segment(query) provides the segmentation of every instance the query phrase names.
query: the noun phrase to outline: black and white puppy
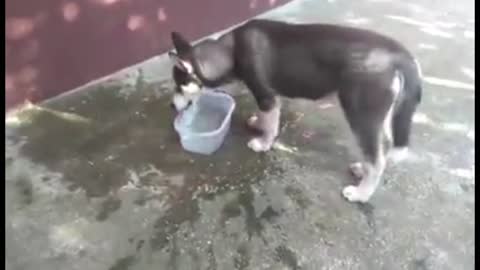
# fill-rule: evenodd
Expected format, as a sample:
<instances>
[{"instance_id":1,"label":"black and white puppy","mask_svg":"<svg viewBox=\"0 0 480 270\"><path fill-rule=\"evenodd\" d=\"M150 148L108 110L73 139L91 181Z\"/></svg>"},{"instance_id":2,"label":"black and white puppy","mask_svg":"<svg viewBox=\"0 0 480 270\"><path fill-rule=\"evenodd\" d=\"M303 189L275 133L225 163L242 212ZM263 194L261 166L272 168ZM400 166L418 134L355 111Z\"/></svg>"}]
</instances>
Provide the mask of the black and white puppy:
<instances>
[{"instance_id":1,"label":"black and white puppy","mask_svg":"<svg viewBox=\"0 0 480 270\"><path fill-rule=\"evenodd\" d=\"M183 110L196 98L203 86L216 87L233 78L243 81L256 99L259 111L248 120L249 126L262 131L262 135L249 140L248 147L257 152L270 150L279 132L280 110L279 96L316 100L336 91L347 120L358 141L364 157L363 161L350 165L351 172L362 181L356 186L348 186L343 189L343 196L351 202L367 202L377 188L386 165L387 159L401 159L407 152L413 114L420 102L422 89L420 68L417 61L399 42L374 32L342 26L323 24L291 24L282 22L265 20L251 20L222 36L217 40L205 40L193 46L178 33L172 33L172 40L177 53L170 52L170 56L174 62L173 77L177 88L172 104L176 110Z\"/></svg>"}]
</instances>

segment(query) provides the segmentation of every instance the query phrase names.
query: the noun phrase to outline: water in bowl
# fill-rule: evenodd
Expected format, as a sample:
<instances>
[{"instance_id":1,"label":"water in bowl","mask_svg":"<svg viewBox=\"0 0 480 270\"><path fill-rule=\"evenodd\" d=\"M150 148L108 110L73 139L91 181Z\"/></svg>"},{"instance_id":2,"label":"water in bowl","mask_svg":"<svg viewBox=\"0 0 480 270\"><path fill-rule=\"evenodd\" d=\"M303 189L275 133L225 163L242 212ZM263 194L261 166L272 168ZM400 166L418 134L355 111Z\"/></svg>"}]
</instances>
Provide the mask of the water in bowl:
<instances>
[{"instance_id":1,"label":"water in bowl","mask_svg":"<svg viewBox=\"0 0 480 270\"><path fill-rule=\"evenodd\" d=\"M213 131L219 128L223 121L225 116L225 111L218 107L214 106L199 106L194 117L191 122L189 128L196 133L200 133Z\"/></svg>"}]
</instances>

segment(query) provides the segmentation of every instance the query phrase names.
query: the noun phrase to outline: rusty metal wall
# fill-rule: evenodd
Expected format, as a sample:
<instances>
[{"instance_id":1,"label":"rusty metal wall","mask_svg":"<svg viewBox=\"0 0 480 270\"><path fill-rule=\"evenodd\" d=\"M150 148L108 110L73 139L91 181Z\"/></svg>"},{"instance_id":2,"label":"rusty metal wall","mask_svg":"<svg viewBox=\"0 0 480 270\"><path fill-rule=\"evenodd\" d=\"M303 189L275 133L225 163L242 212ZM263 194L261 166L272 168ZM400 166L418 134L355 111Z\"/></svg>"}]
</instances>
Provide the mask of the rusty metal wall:
<instances>
[{"instance_id":1,"label":"rusty metal wall","mask_svg":"<svg viewBox=\"0 0 480 270\"><path fill-rule=\"evenodd\" d=\"M288 0L71 0L48 0L42 1L20 0L6 0L6 65L5 84L6 106L9 108L27 99L34 102L51 97L166 51L170 48L170 32L174 30L183 32L189 38L193 40L228 27L288 1Z\"/></svg>"}]
</instances>

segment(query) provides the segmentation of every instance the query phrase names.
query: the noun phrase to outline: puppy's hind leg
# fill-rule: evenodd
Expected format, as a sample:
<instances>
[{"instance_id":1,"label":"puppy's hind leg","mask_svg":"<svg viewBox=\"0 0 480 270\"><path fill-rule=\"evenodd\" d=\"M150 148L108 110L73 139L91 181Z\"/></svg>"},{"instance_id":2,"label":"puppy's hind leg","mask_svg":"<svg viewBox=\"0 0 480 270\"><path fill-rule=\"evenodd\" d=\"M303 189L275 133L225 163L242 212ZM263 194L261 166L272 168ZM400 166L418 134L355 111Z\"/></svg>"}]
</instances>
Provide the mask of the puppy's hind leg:
<instances>
[{"instance_id":1,"label":"puppy's hind leg","mask_svg":"<svg viewBox=\"0 0 480 270\"><path fill-rule=\"evenodd\" d=\"M345 88L339 92L339 99L351 128L355 136L362 151L363 159L362 163L355 163L350 166L351 171L361 182L357 185L351 185L344 188L342 193L347 200L353 202L367 202L375 192L381 180L386 164L386 153L391 144L391 129L392 107L394 96L389 89L378 84L374 84L370 82L363 84L361 80L349 88Z\"/></svg>"},{"instance_id":2,"label":"puppy's hind leg","mask_svg":"<svg viewBox=\"0 0 480 270\"><path fill-rule=\"evenodd\" d=\"M364 154L365 161L362 165L362 173L360 182L357 186L351 185L344 188L342 193L347 200L353 202L367 202L376 190L381 180L386 164L386 159L384 145L381 141L383 136L379 130L374 130L371 134L365 135L356 135L359 137L359 141L363 141L365 142L360 144ZM374 131L378 132L378 135L373 135Z\"/></svg>"}]
</instances>

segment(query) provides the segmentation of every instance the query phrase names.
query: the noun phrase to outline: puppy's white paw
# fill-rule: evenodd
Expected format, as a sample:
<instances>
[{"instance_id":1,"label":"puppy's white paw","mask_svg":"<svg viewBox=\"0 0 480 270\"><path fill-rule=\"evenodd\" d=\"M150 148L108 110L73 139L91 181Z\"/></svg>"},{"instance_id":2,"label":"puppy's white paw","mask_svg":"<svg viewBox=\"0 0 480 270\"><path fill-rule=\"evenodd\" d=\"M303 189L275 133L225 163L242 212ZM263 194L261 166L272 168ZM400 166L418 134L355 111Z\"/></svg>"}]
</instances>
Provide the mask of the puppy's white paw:
<instances>
[{"instance_id":1,"label":"puppy's white paw","mask_svg":"<svg viewBox=\"0 0 480 270\"><path fill-rule=\"evenodd\" d=\"M367 194L363 191L357 187L355 186L350 185L350 186L345 187L342 192L343 195L348 201L353 202L363 202L363 203L368 201L370 197L370 194Z\"/></svg>"},{"instance_id":2,"label":"puppy's white paw","mask_svg":"<svg viewBox=\"0 0 480 270\"><path fill-rule=\"evenodd\" d=\"M363 178L365 173L363 165L361 162L357 162L350 164L349 168L350 172L355 178L359 180Z\"/></svg>"},{"instance_id":3,"label":"puppy's white paw","mask_svg":"<svg viewBox=\"0 0 480 270\"><path fill-rule=\"evenodd\" d=\"M270 150L272 144L267 142L261 138L254 138L250 140L247 145L251 149L255 152L265 152L269 150Z\"/></svg>"}]
</instances>

